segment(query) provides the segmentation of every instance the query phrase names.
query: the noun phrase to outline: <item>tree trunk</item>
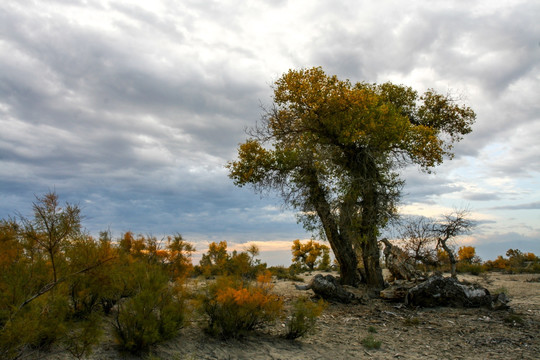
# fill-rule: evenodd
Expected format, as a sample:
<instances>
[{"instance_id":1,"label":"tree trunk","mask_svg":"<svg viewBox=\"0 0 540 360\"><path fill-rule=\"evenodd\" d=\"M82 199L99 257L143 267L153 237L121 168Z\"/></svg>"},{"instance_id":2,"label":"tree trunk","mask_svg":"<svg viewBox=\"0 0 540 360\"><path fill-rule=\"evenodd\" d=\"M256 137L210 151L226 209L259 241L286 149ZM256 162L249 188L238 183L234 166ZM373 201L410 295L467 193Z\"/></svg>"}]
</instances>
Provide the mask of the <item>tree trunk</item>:
<instances>
[{"instance_id":1,"label":"tree trunk","mask_svg":"<svg viewBox=\"0 0 540 360\"><path fill-rule=\"evenodd\" d=\"M379 255L379 251L377 239L370 236L362 242L361 246L362 250L362 256L363 260L366 279L365 279L368 286L373 288L380 289L384 289L384 279L382 274L382 270L380 264Z\"/></svg>"},{"instance_id":2,"label":"tree trunk","mask_svg":"<svg viewBox=\"0 0 540 360\"><path fill-rule=\"evenodd\" d=\"M377 230L378 206L378 194L375 186L376 168L374 165L368 168L364 176L373 178L364 187L362 203L362 215L361 224L362 234L361 243L362 255L367 285L375 289L384 289L384 279L382 275L382 271L379 258L380 254L377 238L378 228Z\"/></svg>"},{"instance_id":3,"label":"tree trunk","mask_svg":"<svg viewBox=\"0 0 540 360\"><path fill-rule=\"evenodd\" d=\"M331 209L326 199L325 193L318 182L315 171L311 169L306 171L305 175L309 176L310 181L309 190L310 201L314 206L323 226L326 237L330 244L333 252L340 267L340 280L342 285L358 286L361 282L361 278L357 268L358 260L354 251L352 243L348 237L344 236L340 233L337 225L332 215Z\"/></svg>"},{"instance_id":4,"label":"tree trunk","mask_svg":"<svg viewBox=\"0 0 540 360\"><path fill-rule=\"evenodd\" d=\"M447 239L443 240L439 240L441 245L448 255L451 266L451 277L455 279L457 279L456 263L457 263L456 259L452 250L448 247L446 243Z\"/></svg>"}]
</instances>

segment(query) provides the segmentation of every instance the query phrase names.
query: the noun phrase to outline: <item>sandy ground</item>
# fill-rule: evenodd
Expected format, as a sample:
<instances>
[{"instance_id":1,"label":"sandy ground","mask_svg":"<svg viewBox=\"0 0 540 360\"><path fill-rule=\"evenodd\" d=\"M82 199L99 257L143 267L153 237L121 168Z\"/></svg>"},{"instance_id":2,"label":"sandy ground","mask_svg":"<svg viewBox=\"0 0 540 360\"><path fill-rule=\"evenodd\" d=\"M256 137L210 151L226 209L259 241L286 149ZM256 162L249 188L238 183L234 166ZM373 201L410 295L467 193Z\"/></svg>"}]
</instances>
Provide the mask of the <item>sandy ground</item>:
<instances>
[{"instance_id":1,"label":"sandy ground","mask_svg":"<svg viewBox=\"0 0 540 360\"><path fill-rule=\"evenodd\" d=\"M285 327L281 322L264 328L241 340L220 340L207 336L196 322L181 330L178 337L154 348L151 359L306 359L527 359L540 359L540 275L513 275L493 273L482 276L460 276L460 280L477 282L494 293L504 289L511 299L511 310L493 311L485 309L453 309L449 308L415 309L377 299L371 299L362 304L347 305L331 304L319 319L317 333L294 341L284 339ZM104 340L90 359L139 359L131 355L120 354L111 340ZM296 290L292 281L275 281L275 292L283 296L287 304L296 296L314 295L311 291ZM365 349L361 340L370 335L382 344L379 349ZM66 359L66 353L47 356L47 359ZM305 275L306 280L314 275Z\"/></svg>"}]
</instances>

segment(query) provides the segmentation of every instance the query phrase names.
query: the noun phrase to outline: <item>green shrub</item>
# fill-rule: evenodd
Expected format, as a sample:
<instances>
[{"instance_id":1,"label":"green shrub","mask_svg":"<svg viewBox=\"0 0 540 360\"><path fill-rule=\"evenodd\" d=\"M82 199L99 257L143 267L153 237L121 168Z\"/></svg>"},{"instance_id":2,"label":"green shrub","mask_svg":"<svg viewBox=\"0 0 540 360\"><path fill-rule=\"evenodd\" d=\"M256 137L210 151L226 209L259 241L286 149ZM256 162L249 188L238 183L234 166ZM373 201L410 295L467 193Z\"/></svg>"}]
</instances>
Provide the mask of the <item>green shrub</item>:
<instances>
[{"instance_id":1,"label":"green shrub","mask_svg":"<svg viewBox=\"0 0 540 360\"><path fill-rule=\"evenodd\" d=\"M304 282L304 279L298 276L297 273L297 268L296 268L292 266L288 268L286 268L283 266L273 266L268 268L268 269L272 274L274 276L279 280L288 280L293 281Z\"/></svg>"},{"instance_id":2,"label":"green shrub","mask_svg":"<svg viewBox=\"0 0 540 360\"><path fill-rule=\"evenodd\" d=\"M237 338L265 323L275 321L282 313L282 301L277 295L271 294L271 275L268 271L265 275L259 275L255 284L228 277L221 278L207 288L206 292L201 299L201 309L208 317L207 333L224 338Z\"/></svg>"},{"instance_id":3,"label":"green shrub","mask_svg":"<svg viewBox=\"0 0 540 360\"><path fill-rule=\"evenodd\" d=\"M134 296L119 303L114 326L116 340L123 349L133 353L139 353L147 350L150 346L171 338L176 335L177 331L184 325L186 311L183 294L177 286L169 284L167 274L163 268L144 265L136 269L140 280L138 292Z\"/></svg>"},{"instance_id":4,"label":"green shrub","mask_svg":"<svg viewBox=\"0 0 540 360\"><path fill-rule=\"evenodd\" d=\"M381 341L373 339L375 338L371 334L364 338L363 338L361 342L363 346L367 349L379 349L381 346Z\"/></svg>"},{"instance_id":5,"label":"green shrub","mask_svg":"<svg viewBox=\"0 0 540 360\"><path fill-rule=\"evenodd\" d=\"M375 327L371 326L368 327L368 332L371 333L377 333L377 331Z\"/></svg>"},{"instance_id":6,"label":"green shrub","mask_svg":"<svg viewBox=\"0 0 540 360\"><path fill-rule=\"evenodd\" d=\"M323 300L319 300L319 302L315 303L304 297L297 299L293 304L293 311L291 316L287 323L287 330L286 339L295 339L309 333L312 333L315 329L317 319L325 308L326 304Z\"/></svg>"},{"instance_id":7,"label":"green shrub","mask_svg":"<svg viewBox=\"0 0 540 360\"><path fill-rule=\"evenodd\" d=\"M462 263L458 263L456 269L458 273L469 273L472 275L478 275L485 271L485 270L484 266L478 263L470 263L460 262Z\"/></svg>"},{"instance_id":8,"label":"green shrub","mask_svg":"<svg viewBox=\"0 0 540 360\"><path fill-rule=\"evenodd\" d=\"M80 321L72 325L71 329L67 333L63 342L66 349L72 356L78 359L87 358L92 352L92 348L98 341L102 335L101 324L102 317L93 312L86 320Z\"/></svg>"}]
</instances>

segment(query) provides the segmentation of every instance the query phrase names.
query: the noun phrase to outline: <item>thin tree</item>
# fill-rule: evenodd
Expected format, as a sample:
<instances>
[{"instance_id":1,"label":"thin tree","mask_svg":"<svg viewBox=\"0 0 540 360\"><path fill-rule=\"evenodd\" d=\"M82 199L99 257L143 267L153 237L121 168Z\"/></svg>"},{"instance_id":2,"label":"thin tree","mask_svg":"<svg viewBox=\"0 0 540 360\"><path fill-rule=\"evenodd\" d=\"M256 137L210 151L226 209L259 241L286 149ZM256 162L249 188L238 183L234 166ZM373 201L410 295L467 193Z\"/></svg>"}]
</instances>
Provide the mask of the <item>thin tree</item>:
<instances>
[{"instance_id":1,"label":"thin tree","mask_svg":"<svg viewBox=\"0 0 540 360\"><path fill-rule=\"evenodd\" d=\"M36 200L33 204L34 218L30 220L22 217L22 223L24 224L26 236L36 243L42 250L46 252L50 259L53 275L53 283L57 282L58 275L57 262L57 258L63 247L73 238L80 234L81 228L81 219L80 208L76 205L66 203L64 207L60 207L58 199L58 195L54 192L49 192L42 196L36 196Z\"/></svg>"},{"instance_id":2,"label":"thin tree","mask_svg":"<svg viewBox=\"0 0 540 360\"><path fill-rule=\"evenodd\" d=\"M433 223L432 230L437 239L437 247L442 247L448 256L451 266L451 275L453 278L457 278L457 273L456 269L457 261L456 255L450 244L450 242L458 236L468 233L474 225L473 221L469 217L469 210L456 210L443 216L440 220Z\"/></svg>"}]
</instances>

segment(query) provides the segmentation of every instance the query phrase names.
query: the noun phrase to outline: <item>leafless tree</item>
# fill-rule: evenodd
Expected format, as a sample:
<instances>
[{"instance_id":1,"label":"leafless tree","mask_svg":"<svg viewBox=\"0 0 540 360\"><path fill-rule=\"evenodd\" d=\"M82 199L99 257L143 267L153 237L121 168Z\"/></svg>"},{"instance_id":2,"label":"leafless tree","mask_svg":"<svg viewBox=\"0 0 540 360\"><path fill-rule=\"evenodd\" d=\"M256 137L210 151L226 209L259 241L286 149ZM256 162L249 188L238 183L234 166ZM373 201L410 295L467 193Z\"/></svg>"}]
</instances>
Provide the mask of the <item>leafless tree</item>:
<instances>
[{"instance_id":1,"label":"leafless tree","mask_svg":"<svg viewBox=\"0 0 540 360\"><path fill-rule=\"evenodd\" d=\"M469 217L471 213L467 210L461 209L463 210L454 210L453 212L443 215L441 219L433 223L431 232L436 236L437 242L437 248L440 247L446 252L449 258L451 266L451 275L454 279L457 277L456 268L457 259L454 251L450 246L449 242L459 235L467 234L474 225L473 221Z\"/></svg>"},{"instance_id":2,"label":"leafless tree","mask_svg":"<svg viewBox=\"0 0 540 360\"><path fill-rule=\"evenodd\" d=\"M407 252L414 262L416 264L421 263L425 266L432 266L436 265L436 251L437 239L434 235L433 228L434 220L426 217L411 217L404 222L400 233L400 239L404 241L403 248Z\"/></svg>"}]
</instances>

